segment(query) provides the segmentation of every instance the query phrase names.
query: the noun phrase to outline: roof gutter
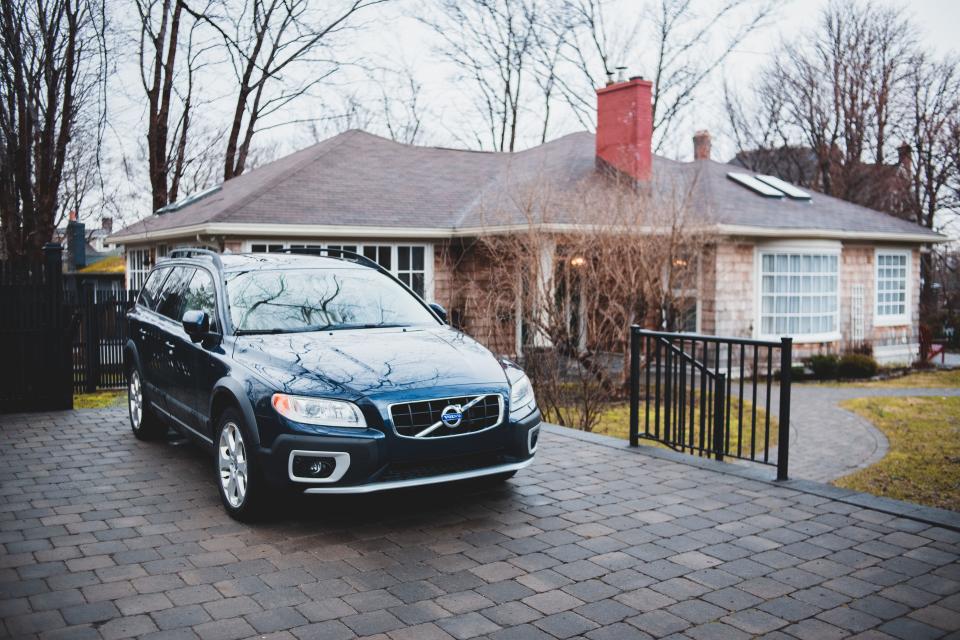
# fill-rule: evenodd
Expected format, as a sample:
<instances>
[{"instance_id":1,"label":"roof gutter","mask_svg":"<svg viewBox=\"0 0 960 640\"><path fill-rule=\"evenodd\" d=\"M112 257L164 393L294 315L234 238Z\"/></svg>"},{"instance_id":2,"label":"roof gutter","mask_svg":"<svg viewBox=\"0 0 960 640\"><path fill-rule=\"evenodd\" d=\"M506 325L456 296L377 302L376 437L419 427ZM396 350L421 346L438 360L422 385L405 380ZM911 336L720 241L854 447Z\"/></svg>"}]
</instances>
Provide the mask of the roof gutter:
<instances>
[{"instance_id":1,"label":"roof gutter","mask_svg":"<svg viewBox=\"0 0 960 640\"><path fill-rule=\"evenodd\" d=\"M206 223L155 231L115 235L107 241L116 245L137 244L147 242L180 239L198 239L202 236L233 236L249 238L367 238L412 239L447 239L523 232L530 229L529 223L455 228L342 225L236 223ZM717 224L706 230L712 234L764 238L796 238L924 243L937 243L949 241L949 237L934 233L865 232L809 228L777 229L740 225ZM557 233L594 232L603 230L605 226L570 223L545 223L538 226L541 231ZM649 234L658 233L655 227L633 227L631 232Z\"/></svg>"},{"instance_id":2,"label":"roof gutter","mask_svg":"<svg viewBox=\"0 0 960 640\"><path fill-rule=\"evenodd\" d=\"M716 232L724 235L754 237L777 238L789 237L794 238L846 240L879 241L922 243L937 243L946 242L951 239L939 233L866 232L809 228L786 228L774 229L741 225L718 224L715 228Z\"/></svg>"}]
</instances>

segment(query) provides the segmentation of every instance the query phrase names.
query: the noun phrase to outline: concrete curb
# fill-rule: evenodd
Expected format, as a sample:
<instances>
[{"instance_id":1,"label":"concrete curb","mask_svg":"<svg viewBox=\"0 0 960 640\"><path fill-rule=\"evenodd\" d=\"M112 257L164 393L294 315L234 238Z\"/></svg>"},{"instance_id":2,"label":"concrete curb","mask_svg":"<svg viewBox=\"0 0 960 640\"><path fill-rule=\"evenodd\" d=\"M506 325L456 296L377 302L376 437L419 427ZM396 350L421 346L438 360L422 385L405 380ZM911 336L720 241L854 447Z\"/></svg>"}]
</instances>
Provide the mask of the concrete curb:
<instances>
[{"instance_id":1,"label":"concrete curb","mask_svg":"<svg viewBox=\"0 0 960 640\"><path fill-rule=\"evenodd\" d=\"M669 450L641 445L635 448L629 446L628 442L614 437L586 432L551 424L544 423L541 428L550 434L674 462L768 484L826 498L840 502L960 532L960 513L872 495L853 491L818 482L799 479L776 481L774 468L750 467L731 464Z\"/></svg>"}]
</instances>

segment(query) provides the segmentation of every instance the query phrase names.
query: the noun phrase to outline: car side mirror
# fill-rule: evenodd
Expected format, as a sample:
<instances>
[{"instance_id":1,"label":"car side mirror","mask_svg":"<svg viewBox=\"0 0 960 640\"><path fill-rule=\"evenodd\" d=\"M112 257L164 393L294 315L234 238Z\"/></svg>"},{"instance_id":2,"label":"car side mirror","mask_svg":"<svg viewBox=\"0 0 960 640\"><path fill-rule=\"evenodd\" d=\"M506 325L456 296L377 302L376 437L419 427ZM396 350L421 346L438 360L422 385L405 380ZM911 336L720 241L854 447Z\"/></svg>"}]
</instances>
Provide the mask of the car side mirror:
<instances>
[{"instance_id":1,"label":"car side mirror","mask_svg":"<svg viewBox=\"0 0 960 640\"><path fill-rule=\"evenodd\" d=\"M198 310L190 310L185 312L182 318L182 325L184 330L190 337L194 343L200 342L208 336L209 332L209 318L206 312Z\"/></svg>"},{"instance_id":2,"label":"car side mirror","mask_svg":"<svg viewBox=\"0 0 960 640\"><path fill-rule=\"evenodd\" d=\"M437 303L429 303L430 307L434 312L445 324L448 323L448 315L446 309L441 305Z\"/></svg>"}]
</instances>

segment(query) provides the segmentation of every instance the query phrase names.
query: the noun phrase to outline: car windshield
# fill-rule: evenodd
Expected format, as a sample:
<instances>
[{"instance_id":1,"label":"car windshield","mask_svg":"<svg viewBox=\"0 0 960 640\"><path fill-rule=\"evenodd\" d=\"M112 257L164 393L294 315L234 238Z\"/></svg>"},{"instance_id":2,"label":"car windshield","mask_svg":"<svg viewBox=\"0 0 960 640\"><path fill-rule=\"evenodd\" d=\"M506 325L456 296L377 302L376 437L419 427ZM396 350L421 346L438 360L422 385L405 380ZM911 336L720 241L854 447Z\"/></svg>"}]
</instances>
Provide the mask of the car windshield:
<instances>
[{"instance_id":1,"label":"car windshield","mask_svg":"<svg viewBox=\"0 0 960 640\"><path fill-rule=\"evenodd\" d=\"M277 270L260 270L228 274L226 278L231 317L238 334L261 333L279 333L374 327L437 324L432 315L414 296L384 274L365 268L304 268Z\"/></svg>"}]
</instances>

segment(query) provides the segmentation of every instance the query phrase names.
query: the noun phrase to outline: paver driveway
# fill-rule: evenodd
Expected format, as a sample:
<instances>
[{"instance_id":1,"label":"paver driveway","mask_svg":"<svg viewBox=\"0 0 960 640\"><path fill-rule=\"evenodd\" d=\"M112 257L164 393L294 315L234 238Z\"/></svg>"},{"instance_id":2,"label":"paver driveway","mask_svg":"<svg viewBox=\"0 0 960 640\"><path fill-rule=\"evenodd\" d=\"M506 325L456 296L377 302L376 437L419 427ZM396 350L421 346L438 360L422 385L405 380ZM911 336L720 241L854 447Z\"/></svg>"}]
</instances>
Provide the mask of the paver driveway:
<instances>
[{"instance_id":1,"label":"paver driveway","mask_svg":"<svg viewBox=\"0 0 960 640\"><path fill-rule=\"evenodd\" d=\"M230 521L220 509L209 460L194 447L135 441L120 409L0 417L0 633L14 636L115 638L153 634L165 637L235 638L257 636L334 639L370 635L397 640L484 636L494 638L737 638L770 633L774 637L827 638L846 636L919 638L944 636L960 628L960 533L767 483L574 438L552 429L543 435L536 463L502 487L471 485L348 499L296 501L274 522L250 527Z\"/></svg>"}]
</instances>

